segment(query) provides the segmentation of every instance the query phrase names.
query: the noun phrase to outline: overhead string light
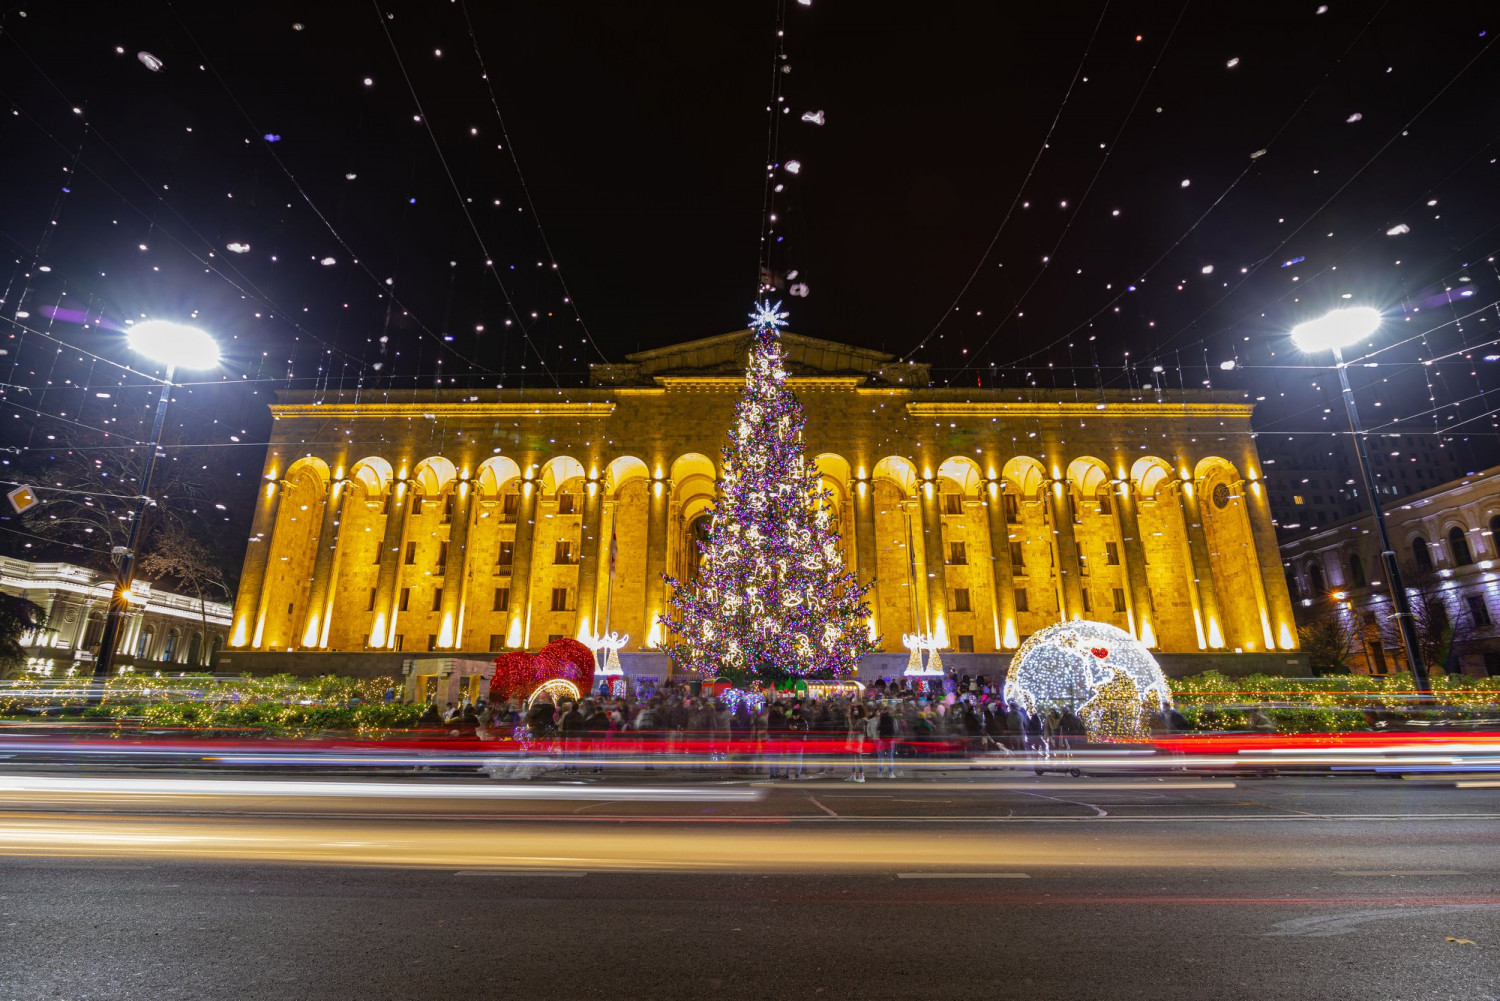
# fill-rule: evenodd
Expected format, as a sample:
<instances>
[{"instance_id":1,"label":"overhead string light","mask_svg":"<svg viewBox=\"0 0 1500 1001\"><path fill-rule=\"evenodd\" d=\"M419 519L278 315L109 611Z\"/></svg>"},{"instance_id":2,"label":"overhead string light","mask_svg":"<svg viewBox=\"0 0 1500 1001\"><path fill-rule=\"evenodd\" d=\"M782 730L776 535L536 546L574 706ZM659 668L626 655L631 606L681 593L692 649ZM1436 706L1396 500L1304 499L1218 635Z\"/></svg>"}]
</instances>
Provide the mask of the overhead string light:
<instances>
[{"instance_id":1,"label":"overhead string light","mask_svg":"<svg viewBox=\"0 0 1500 1001\"><path fill-rule=\"evenodd\" d=\"M757 295L779 290L798 298L809 296L811 289L806 276L797 266L785 243L785 234L778 206L786 199L780 198L806 168L800 152L782 161L784 125L791 121L793 110L788 101L785 85L793 70L787 51L787 0L778 0L775 17L770 92L767 104L767 135L757 282ZM798 126L819 127L827 123L824 109L802 111L795 121ZM811 7L810 1L798 0L798 7ZM795 132L798 147L804 132Z\"/></svg>"}]
</instances>

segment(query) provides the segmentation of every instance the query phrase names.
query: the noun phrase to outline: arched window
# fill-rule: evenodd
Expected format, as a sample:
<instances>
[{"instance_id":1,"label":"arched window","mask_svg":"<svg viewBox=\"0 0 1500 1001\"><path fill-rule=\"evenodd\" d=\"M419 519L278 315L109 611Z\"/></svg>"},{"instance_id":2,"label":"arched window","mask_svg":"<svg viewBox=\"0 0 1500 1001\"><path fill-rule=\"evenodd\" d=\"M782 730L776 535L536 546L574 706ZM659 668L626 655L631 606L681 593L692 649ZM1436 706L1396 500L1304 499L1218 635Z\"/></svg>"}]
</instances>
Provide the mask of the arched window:
<instances>
[{"instance_id":1,"label":"arched window","mask_svg":"<svg viewBox=\"0 0 1500 1001\"><path fill-rule=\"evenodd\" d=\"M1362 588L1366 586L1367 582L1362 560L1358 554L1350 554L1348 561L1349 579L1351 588Z\"/></svg>"},{"instance_id":2,"label":"arched window","mask_svg":"<svg viewBox=\"0 0 1500 1001\"><path fill-rule=\"evenodd\" d=\"M210 639L209 658L209 667L216 663L217 656L222 650L224 643L224 638L219 635L215 635Z\"/></svg>"},{"instance_id":3,"label":"arched window","mask_svg":"<svg viewBox=\"0 0 1500 1001\"><path fill-rule=\"evenodd\" d=\"M179 632L175 629L169 631L166 637L161 658L165 662L174 662L179 640Z\"/></svg>"},{"instance_id":4,"label":"arched window","mask_svg":"<svg viewBox=\"0 0 1500 1001\"><path fill-rule=\"evenodd\" d=\"M1288 571L1286 575L1289 593L1290 598L1294 601L1299 601L1302 597L1301 580L1294 572Z\"/></svg>"},{"instance_id":5,"label":"arched window","mask_svg":"<svg viewBox=\"0 0 1500 1001\"><path fill-rule=\"evenodd\" d=\"M1490 547L1493 552L1500 552L1500 514L1490 517L1489 526L1491 537Z\"/></svg>"},{"instance_id":6,"label":"arched window","mask_svg":"<svg viewBox=\"0 0 1500 1001\"><path fill-rule=\"evenodd\" d=\"M1448 542L1454 565L1459 566L1465 566L1474 563L1463 529L1456 526L1448 532Z\"/></svg>"},{"instance_id":7,"label":"arched window","mask_svg":"<svg viewBox=\"0 0 1500 1001\"><path fill-rule=\"evenodd\" d=\"M1419 572L1428 572L1432 570L1433 566L1428 542L1423 536L1417 536L1412 541L1411 546L1414 565Z\"/></svg>"},{"instance_id":8,"label":"arched window","mask_svg":"<svg viewBox=\"0 0 1500 1001\"><path fill-rule=\"evenodd\" d=\"M190 638L188 651L186 662L191 665L198 666L200 663L200 654L202 646L202 634L199 632L194 632Z\"/></svg>"},{"instance_id":9,"label":"arched window","mask_svg":"<svg viewBox=\"0 0 1500 1001\"><path fill-rule=\"evenodd\" d=\"M144 659L148 656L155 634L154 626L146 626L142 630L139 636L134 654L135 658L140 659Z\"/></svg>"},{"instance_id":10,"label":"arched window","mask_svg":"<svg viewBox=\"0 0 1500 1001\"><path fill-rule=\"evenodd\" d=\"M1314 562L1309 568L1309 579L1311 588L1315 597L1322 597L1327 592L1327 586L1323 570L1320 564Z\"/></svg>"}]
</instances>

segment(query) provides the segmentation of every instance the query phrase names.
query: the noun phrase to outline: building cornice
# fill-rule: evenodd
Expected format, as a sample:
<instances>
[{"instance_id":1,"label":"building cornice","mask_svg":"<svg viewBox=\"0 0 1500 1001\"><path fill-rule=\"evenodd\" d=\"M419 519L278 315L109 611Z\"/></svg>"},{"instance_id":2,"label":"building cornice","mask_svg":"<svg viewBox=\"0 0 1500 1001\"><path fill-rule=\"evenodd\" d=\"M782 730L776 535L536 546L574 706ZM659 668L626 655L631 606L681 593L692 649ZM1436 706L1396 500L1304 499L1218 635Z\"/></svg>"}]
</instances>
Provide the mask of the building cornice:
<instances>
[{"instance_id":1,"label":"building cornice","mask_svg":"<svg viewBox=\"0 0 1500 1001\"><path fill-rule=\"evenodd\" d=\"M1110 418L1115 417L1213 417L1249 420L1253 409L1252 404L1224 403L1168 403L1110 402L1102 405L1092 402L1029 401L1011 402L931 402L911 401L906 404L908 412L915 417L951 418L956 417L1041 416Z\"/></svg>"},{"instance_id":2,"label":"building cornice","mask_svg":"<svg viewBox=\"0 0 1500 1001\"><path fill-rule=\"evenodd\" d=\"M541 418L574 417L606 418L614 414L614 402L440 402L430 401L409 403L315 404L273 404L270 408L275 419L292 418L439 418L507 417L514 418L534 417Z\"/></svg>"}]
</instances>

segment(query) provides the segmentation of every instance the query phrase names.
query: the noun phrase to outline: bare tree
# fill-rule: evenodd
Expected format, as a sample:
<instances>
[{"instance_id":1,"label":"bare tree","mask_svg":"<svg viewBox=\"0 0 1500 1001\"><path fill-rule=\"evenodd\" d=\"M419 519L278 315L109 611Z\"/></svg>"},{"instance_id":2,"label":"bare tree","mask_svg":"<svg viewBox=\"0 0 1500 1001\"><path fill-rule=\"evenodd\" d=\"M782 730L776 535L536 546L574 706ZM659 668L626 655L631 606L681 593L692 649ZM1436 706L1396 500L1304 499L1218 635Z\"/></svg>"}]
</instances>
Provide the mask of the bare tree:
<instances>
[{"instance_id":1,"label":"bare tree","mask_svg":"<svg viewBox=\"0 0 1500 1001\"><path fill-rule=\"evenodd\" d=\"M139 565L145 576L174 585L197 599L202 627L203 643L199 650L200 658L206 655L209 632L206 614L206 600L229 601L231 597L229 580L221 562L212 551L191 534L184 525L169 522L157 527L153 534L153 547L141 559Z\"/></svg>"},{"instance_id":2,"label":"bare tree","mask_svg":"<svg viewBox=\"0 0 1500 1001\"><path fill-rule=\"evenodd\" d=\"M1448 593L1452 590L1444 579L1434 572L1428 571L1413 575L1406 583L1413 618L1417 628L1420 653L1427 667L1447 671L1456 669L1456 648L1467 639L1470 631L1469 624L1454 615L1447 602Z\"/></svg>"},{"instance_id":3,"label":"bare tree","mask_svg":"<svg viewBox=\"0 0 1500 1001\"><path fill-rule=\"evenodd\" d=\"M1327 673L1349 673L1357 639L1356 631L1335 605L1325 604L1316 614L1298 628L1300 648L1307 654L1314 672Z\"/></svg>"}]
</instances>

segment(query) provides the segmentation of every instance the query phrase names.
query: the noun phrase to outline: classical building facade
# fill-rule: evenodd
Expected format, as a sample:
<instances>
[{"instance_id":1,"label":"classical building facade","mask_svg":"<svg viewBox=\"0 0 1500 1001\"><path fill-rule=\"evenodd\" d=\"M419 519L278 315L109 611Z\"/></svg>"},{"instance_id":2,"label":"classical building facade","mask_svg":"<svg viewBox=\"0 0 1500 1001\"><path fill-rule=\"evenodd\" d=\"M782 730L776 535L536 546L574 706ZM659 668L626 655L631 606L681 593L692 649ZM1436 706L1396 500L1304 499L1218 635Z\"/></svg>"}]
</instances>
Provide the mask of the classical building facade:
<instances>
[{"instance_id":1,"label":"classical building facade","mask_svg":"<svg viewBox=\"0 0 1500 1001\"><path fill-rule=\"evenodd\" d=\"M1385 506L1387 528L1432 669L1478 675L1500 675L1500 515L1500 467L1495 467L1389 502ZM1287 541L1282 549L1290 590L1303 622L1331 614L1341 620L1351 635L1350 659L1355 673L1386 674L1409 669L1393 614L1373 520L1363 517L1344 521Z\"/></svg>"},{"instance_id":2,"label":"classical building facade","mask_svg":"<svg viewBox=\"0 0 1500 1001\"><path fill-rule=\"evenodd\" d=\"M36 563L0 556L0 591L28 598L43 609L43 628L21 637L25 660L7 675L59 678L91 673L103 632L104 620L115 585L114 578L80 566L52 562ZM132 588L128 614L120 631L115 662L122 670L204 670L226 642L230 623L230 606L219 602L203 601L154 588L148 581L135 581Z\"/></svg>"},{"instance_id":3,"label":"classical building facade","mask_svg":"<svg viewBox=\"0 0 1500 1001\"><path fill-rule=\"evenodd\" d=\"M657 619L672 600L662 576L694 573L697 533L713 504L720 449L740 390L751 333L745 331L630 355L627 364L594 367L589 388L575 390L295 392L280 397L233 621L230 647L245 651L486 651L539 647L553 637L625 632L628 652L655 649L664 639ZM847 560L872 587L870 628L884 651L901 653L903 633L937 635L955 655L1004 653L1047 624L1080 616L1118 624L1164 653L1295 650L1295 628L1251 427L1251 406L1237 393L1046 392L1033 389L932 389L925 368L878 352L784 332L790 380L808 415L804 449L831 491Z\"/></svg>"}]
</instances>

